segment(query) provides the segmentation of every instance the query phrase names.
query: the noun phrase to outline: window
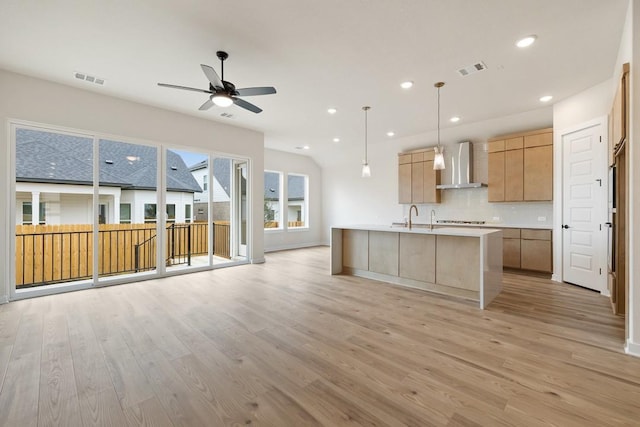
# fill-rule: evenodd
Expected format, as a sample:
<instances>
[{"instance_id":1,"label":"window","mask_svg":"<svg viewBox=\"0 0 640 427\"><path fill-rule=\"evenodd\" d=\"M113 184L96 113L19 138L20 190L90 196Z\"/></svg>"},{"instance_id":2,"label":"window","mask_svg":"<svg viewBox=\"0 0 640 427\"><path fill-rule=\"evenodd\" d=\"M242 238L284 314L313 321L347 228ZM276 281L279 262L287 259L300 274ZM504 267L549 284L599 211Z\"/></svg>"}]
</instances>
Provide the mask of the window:
<instances>
[{"instance_id":1,"label":"window","mask_svg":"<svg viewBox=\"0 0 640 427\"><path fill-rule=\"evenodd\" d=\"M32 203L30 202L23 202L22 207L22 224L25 225L31 225L32 223Z\"/></svg>"},{"instance_id":2,"label":"window","mask_svg":"<svg viewBox=\"0 0 640 427\"><path fill-rule=\"evenodd\" d=\"M209 176L205 175L203 177L203 187L202 185L203 191L207 191L208 185L208 177Z\"/></svg>"},{"instance_id":3,"label":"window","mask_svg":"<svg viewBox=\"0 0 640 427\"><path fill-rule=\"evenodd\" d=\"M124 204L120 204L120 223L123 224L130 224L131 222L131 204L127 203L122 203Z\"/></svg>"},{"instance_id":4,"label":"window","mask_svg":"<svg viewBox=\"0 0 640 427\"><path fill-rule=\"evenodd\" d=\"M103 204L99 204L99 208L98 213L99 211L98 222L100 224L106 224L107 222L107 205Z\"/></svg>"},{"instance_id":5,"label":"window","mask_svg":"<svg viewBox=\"0 0 640 427\"><path fill-rule=\"evenodd\" d=\"M191 210L192 212L191 205L187 204L186 206L185 204L185 222L187 223L191 223L192 217Z\"/></svg>"},{"instance_id":6,"label":"window","mask_svg":"<svg viewBox=\"0 0 640 427\"><path fill-rule=\"evenodd\" d=\"M144 207L144 222L147 223L155 223L157 218L157 205L155 204L145 204Z\"/></svg>"},{"instance_id":7,"label":"window","mask_svg":"<svg viewBox=\"0 0 640 427\"><path fill-rule=\"evenodd\" d=\"M22 207L22 225L32 225L33 219L32 211L33 207L32 206L32 202L23 202ZM39 225L46 225L46 204L42 201L39 205Z\"/></svg>"},{"instance_id":8,"label":"window","mask_svg":"<svg viewBox=\"0 0 640 427\"><path fill-rule=\"evenodd\" d=\"M166 207L167 218L167 222L175 222L176 214L176 205L174 204L167 204Z\"/></svg>"},{"instance_id":9,"label":"window","mask_svg":"<svg viewBox=\"0 0 640 427\"><path fill-rule=\"evenodd\" d=\"M288 174L287 179L287 202L288 224L288 228L304 228L308 227L308 176L304 175Z\"/></svg>"},{"instance_id":10,"label":"window","mask_svg":"<svg viewBox=\"0 0 640 427\"><path fill-rule=\"evenodd\" d=\"M280 196L282 192L282 173L278 172L266 171L264 173L264 229L275 229L282 228L282 200Z\"/></svg>"}]
</instances>

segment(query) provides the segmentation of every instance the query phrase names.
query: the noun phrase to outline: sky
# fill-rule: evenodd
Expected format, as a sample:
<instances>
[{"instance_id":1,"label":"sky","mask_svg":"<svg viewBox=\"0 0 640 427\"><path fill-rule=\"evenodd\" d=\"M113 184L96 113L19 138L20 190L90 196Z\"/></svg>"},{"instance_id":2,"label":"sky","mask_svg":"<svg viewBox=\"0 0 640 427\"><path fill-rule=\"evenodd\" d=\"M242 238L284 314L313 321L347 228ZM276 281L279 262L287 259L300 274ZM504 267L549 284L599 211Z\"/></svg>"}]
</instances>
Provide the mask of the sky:
<instances>
[{"instance_id":1,"label":"sky","mask_svg":"<svg viewBox=\"0 0 640 427\"><path fill-rule=\"evenodd\" d=\"M172 149L170 150L174 152L181 156L187 166L190 167L202 161L207 159L207 154L198 153L194 152Z\"/></svg>"}]
</instances>

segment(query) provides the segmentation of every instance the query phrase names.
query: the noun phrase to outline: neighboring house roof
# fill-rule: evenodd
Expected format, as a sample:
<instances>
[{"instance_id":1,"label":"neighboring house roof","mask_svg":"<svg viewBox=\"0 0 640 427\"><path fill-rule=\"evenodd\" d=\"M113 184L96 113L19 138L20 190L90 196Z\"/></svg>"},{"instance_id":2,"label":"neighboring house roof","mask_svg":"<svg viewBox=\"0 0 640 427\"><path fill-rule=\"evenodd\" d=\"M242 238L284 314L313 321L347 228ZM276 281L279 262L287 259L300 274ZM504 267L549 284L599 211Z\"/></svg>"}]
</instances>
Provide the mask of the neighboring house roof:
<instances>
[{"instance_id":1,"label":"neighboring house roof","mask_svg":"<svg viewBox=\"0 0 640 427\"><path fill-rule=\"evenodd\" d=\"M27 129L17 129L16 134L16 181L21 182L30 182L91 185L93 181L93 147L91 138ZM157 148L108 140L99 140L99 154L100 164L99 179L100 185L120 187L124 189L143 189L156 190ZM202 190L179 155L171 150L167 150L167 191L198 192Z\"/></svg>"},{"instance_id":2,"label":"neighboring house roof","mask_svg":"<svg viewBox=\"0 0 640 427\"><path fill-rule=\"evenodd\" d=\"M279 200L280 196L280 182L279 184L280 174L276 172L269 172L265 173L264 184L264 198L267 200ZM297 175L289 175L287 184L288 200L304 200L305 188L305 182L304 177Z\"/></svg>"}]
</instances>

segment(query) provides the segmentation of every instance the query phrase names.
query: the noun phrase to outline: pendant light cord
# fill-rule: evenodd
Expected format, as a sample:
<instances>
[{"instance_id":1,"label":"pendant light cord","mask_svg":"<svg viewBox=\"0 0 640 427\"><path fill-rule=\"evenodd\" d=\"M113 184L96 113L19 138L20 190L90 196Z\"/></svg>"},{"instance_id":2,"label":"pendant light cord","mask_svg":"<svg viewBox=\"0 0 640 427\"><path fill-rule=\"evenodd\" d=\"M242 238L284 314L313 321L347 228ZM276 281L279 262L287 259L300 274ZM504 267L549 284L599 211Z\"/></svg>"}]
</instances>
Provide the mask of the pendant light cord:
<instances>
[{"instance_id":1,"label":"pendant light cord","mask_svg":"<svg viewBox=\"0 0 640 427\"><path fill-rule=\"evenodd\" d=\"M440 86L438 86L437 89L437 134L438 146L439 150L441 148L440 143Z\"/></svg>"},{"instance_id":2,"label":"pendant light cord","mask_svg":"<svg viewBox=\"0 0 640 427\"><path fill-rule=\"evenodd\" d=\"M368 112L366 108L365 110L365 162L368 162L368 151L367 153L368 147Z\"/></svg>"},{"instance_id":3,"label":"pendant light cord","mask_svg":"<svg viewBox=\"0 0 640 427\"><path fill-rule=\"evenodd\" d=\"M369 106L365 106L361 108L365 111L365 146L364 155L365 153L364 159L365 163L368 163L368 151L367 153L368 145L368 111L370 108Z\"/></svg>"}]
</instances>

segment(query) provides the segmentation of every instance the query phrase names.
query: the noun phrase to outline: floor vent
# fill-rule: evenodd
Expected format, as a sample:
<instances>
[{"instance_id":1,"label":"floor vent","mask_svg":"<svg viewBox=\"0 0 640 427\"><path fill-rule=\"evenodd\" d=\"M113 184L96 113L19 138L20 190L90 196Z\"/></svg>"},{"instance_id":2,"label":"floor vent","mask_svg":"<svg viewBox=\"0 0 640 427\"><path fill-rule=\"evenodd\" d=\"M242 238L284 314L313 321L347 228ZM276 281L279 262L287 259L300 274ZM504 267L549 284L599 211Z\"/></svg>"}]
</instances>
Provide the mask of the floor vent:
<instances>
[{"instance_id":1,"label":"floor vent","mask_svg":"<svg viewBox=\"0 0 640 427\"><path fill-rule=\"evenodd\" d=\"M91 83L103 86L105 83L105 79L86 74L87 73L78 72L74 72L74 77L81 80Z\"/></svg>"},{"instance_id":2,"label":"floor vent","mask_svg":"<svg viewBox=\"0 0 640 427\"><path fill-rule=\"evenodd\" d=\"M481 61L480 61L468 66L464 67L457 70L458 74L464 77L487 69L487 67L485 63Z\"/></svg>"}]
</instances>

